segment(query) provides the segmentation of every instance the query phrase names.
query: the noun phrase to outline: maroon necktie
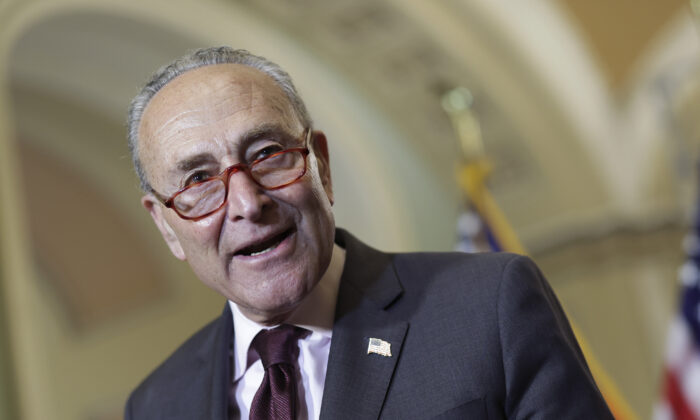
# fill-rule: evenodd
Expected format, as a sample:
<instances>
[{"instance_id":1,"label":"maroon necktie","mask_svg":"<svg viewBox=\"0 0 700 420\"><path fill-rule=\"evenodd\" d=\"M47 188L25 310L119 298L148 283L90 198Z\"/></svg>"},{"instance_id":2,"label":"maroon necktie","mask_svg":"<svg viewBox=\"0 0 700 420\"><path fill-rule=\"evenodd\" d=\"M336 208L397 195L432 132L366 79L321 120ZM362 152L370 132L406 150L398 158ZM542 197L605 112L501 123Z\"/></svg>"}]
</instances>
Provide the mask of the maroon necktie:
<instances>
[{"instance_id":1,"label":"maroon necktie","mask_svg":"<svg viewBox=\"0 0 700 420\"><path fill-rule=\"evenodd\" d=\"M289 325L282 325L273 329L260 331L252 341L251 346L259 355L265 370L264 378L253 399L250 410L250 420L262 420L277 419L292 420L296 418L296 405L297 399L296 384L297 380L295 365L299 354L298 339L304 336L309 331Z\"/></svg>"}]
</instances>

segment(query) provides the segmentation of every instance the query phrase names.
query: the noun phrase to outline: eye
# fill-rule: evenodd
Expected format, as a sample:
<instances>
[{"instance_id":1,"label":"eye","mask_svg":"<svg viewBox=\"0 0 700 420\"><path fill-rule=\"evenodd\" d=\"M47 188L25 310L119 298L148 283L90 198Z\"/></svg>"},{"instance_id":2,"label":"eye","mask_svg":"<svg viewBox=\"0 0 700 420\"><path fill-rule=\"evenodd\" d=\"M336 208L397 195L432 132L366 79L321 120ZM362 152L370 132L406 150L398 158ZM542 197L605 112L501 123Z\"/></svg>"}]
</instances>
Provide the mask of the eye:
<instances>
[{"instance_id":1,"label":"eye","mask_svg":"<svg viewBox=\"0 0 700 420\"><path fill-rule=\"evenodd\" d=\"M255 161L269 156L285 149L279 144L270 144L252 154L250 161Z\"/></svg>"},{"instance_id":2,"label":"eye","mask_svg":"<svg viewBox=\"0 0 700 420\"><path fill-rule=\"evenodd\" d=\"M185 186L192 185L192 184L201 182L206 180L212 176L207 172L202 170L199 170L194 172L187 177L185 181Z\"/></svg>"}]
</instances>

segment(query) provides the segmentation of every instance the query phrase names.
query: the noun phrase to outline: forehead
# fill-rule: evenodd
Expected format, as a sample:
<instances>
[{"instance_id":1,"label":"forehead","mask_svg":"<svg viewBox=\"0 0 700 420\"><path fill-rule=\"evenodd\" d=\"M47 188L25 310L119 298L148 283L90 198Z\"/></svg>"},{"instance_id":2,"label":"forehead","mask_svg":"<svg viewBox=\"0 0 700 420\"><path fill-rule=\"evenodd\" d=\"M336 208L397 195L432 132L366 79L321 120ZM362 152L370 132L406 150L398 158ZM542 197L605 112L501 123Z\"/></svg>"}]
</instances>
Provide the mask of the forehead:
<instances>
[{"instance_id":1,"label":"forehead","mask_svg":"<svg viewBox=\"0 0 700 420\"><path fill-rule=\"evenodd\" d=\"M263 123L286 126L291 131L295 131L299 122L290 102L282 90L272 78L258 70L240 64L218 64L203 67L188 71L172 80L157 93L148 104L143 114L139 128L140 154L142 159L153 154L160 158L166 158L171 154L179 151L189 142L203 138L232 140L246 130L250 130Z\"/></svg>"}]
</instances>

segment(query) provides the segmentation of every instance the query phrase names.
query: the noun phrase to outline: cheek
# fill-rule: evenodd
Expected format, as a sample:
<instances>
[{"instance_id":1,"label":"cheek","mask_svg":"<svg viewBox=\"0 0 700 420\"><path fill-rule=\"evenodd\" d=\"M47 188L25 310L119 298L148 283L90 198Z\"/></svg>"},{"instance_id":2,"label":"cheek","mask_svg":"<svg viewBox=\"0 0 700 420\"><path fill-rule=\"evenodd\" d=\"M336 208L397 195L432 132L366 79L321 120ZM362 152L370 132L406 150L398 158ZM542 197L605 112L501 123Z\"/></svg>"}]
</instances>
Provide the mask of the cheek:
<instances>
[{"instance_id":1,"label":"cheek","mask_svg":"<svg viewBox=\"0 0 700 420\"><path fill-rule=\"evenodd\" d=\"M318 246L324 249L328 246L331 246L335 235L334 227L335 228L334 216L332 212L332 206L324 189L319 182L312 188L307 189L307 194L305 198L305 204L303 213L306 223L309 224L309 230L310 234L313 238L314 245Z\"/></svg>"},{"instance_id":2,"label":"cheek","mask_svg":"<svg viewBox=\"0 0 700 420\"><path fill-rule=\"evenodd\" d=\"M331 204L319 180L309 177L284 189L277 191L276 200L284 205L293 216L297 224L300 233L304 239L301 246L316 253L334 240L334 221Z\"/></svg>"},{"instance_id":3,"label":"cheek","mask_svg":"<svg viewBox=\"0 0 700 420\"><path fill-rule=\"evenodd\" d=\"M290 201L299 212L304 219L309 223L319 228L324 225L329 217L332 217L331 205L329 198L320 182L319 178L315 177L307 180L304 184L300 184L297 192L289 197Z\"/></svg>"},{"instance_id":4,"label":"cheek","mask_svg":"<svg viewBox=\"0 0 700 420\"><path fill-rule=\"evenodd\" d=\"M209 254L217 251L219 234L223 217L219 212L208 217L196 222L182 220L177 233L180 239L188 259L196 255Z\"/></svg>"}]
</instances>

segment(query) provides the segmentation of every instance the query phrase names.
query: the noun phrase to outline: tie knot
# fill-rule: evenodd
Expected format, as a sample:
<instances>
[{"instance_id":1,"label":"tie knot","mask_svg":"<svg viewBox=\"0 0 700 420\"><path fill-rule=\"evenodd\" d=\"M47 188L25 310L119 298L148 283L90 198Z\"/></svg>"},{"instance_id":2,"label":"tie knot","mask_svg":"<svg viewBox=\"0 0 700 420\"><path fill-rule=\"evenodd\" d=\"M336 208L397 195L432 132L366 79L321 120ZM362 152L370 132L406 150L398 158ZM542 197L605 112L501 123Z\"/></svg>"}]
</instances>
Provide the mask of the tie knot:
<instances>
[{"instance_id":1,"label":"tie knot","mask_svg":"<svg viewBox=\"0 0 700 420\"><path fill-rule=\"evenodd\" d=\"M251 346L259 355L265 369L272 365L283 363L293 365L299 354L298 340L306 335L309 331L299 327L284 324L273 329L265 330L261 330L253 339Z\"/></svg>"}]
</instances>

